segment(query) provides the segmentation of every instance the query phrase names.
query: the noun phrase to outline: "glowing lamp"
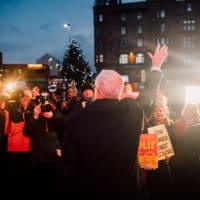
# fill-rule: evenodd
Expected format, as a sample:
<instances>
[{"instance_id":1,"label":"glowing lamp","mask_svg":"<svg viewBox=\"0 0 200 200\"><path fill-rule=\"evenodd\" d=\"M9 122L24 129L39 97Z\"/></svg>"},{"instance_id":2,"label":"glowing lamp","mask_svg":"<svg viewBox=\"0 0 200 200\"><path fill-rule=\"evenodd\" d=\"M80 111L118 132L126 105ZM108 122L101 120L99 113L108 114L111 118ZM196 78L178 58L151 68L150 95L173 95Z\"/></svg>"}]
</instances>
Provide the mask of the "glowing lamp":
<instances>
[{"instance_id":1,"label":"glowing lamp","mask_svg":"<svg viewBox=\"0 0 200 200\"><path fill-rule=\"evenodd\" d=\"M185 89L185 102L188 103L200 103L200 87L196 86L187 86Z\"/></svg>"}]
</instances>

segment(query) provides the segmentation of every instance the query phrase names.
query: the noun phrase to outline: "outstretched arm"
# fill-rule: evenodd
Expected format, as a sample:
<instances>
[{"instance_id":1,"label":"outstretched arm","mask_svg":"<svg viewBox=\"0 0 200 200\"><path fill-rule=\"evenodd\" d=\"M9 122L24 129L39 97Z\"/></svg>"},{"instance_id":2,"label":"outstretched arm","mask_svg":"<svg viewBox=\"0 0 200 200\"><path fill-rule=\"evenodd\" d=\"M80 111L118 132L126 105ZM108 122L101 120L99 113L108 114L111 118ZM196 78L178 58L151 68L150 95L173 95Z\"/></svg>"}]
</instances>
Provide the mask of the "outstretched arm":
<instances>
[{"instance_id":1,"label":"outstretched arm","mask_svg":"<svg viewBox=\"0 0 200 200\"><path fill-rule=\"evenodd\" d=\"M162 45L158 44L155 49L154 53L153 54L149 52L148 51L148 55L150 58L152 63L151 67L151 71L147 74L147 77L144 88L140 93L137 99L138 102L145 112L145 113L149 113L152 105L152 103L156 96L158 89L160 85L161 77L161 67L164 61L168 54L168 48L166 45L160 46Z\"/></svg>"}]
</instances>

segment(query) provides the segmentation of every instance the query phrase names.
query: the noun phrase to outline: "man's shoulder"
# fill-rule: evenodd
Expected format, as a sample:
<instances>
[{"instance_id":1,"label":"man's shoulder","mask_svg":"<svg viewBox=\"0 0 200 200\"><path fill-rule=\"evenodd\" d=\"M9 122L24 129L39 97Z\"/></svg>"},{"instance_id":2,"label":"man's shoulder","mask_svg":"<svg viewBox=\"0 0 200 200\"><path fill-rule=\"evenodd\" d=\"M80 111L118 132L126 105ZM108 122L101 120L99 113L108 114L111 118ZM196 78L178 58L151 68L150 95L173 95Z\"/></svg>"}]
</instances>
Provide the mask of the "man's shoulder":
<instances>
[{"instance_id":1,"label":"man's shoulder","mask_svg":"<svg viewBox=\"0 0 200 200\"><path fill-rule=\"evenodd\" d=\"M137 100L130 98L125 98L120 101L120 106L121 110L125 112L130 112L128 113L132 112L136 113L143 112L142 108L141 107L138 103Z\"/></svg>"}]
</instances>

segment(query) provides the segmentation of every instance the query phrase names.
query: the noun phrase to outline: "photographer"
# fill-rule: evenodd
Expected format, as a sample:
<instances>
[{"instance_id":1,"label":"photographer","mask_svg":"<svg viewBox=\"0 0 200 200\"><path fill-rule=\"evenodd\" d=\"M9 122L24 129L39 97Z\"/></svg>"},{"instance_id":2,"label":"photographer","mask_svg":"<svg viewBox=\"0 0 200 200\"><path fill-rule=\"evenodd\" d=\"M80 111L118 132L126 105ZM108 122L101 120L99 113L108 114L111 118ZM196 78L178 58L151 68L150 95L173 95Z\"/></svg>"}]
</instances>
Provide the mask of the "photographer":
<instances>
[{"instance_id":1,"label":"photographer","mask_svg":"<svg viewBox=\"0 0 200 200\"><path fill-rule=\"evenodd\" d=\"M55 175L56 165L59 160L61 156L61 143L63 127L63 121L61 113L53 107L47 100L43 103L38 104L34 108L33 115L25 126L24 129L24 135L30 136L31 144L31 155L32 177L32 184L36 182L37 192L42 192L43 189L45 195L45 190L44 186L47 186L49 189L49 191L53 191L54 186L55 182Z\"/></svg>"}]
</instances>

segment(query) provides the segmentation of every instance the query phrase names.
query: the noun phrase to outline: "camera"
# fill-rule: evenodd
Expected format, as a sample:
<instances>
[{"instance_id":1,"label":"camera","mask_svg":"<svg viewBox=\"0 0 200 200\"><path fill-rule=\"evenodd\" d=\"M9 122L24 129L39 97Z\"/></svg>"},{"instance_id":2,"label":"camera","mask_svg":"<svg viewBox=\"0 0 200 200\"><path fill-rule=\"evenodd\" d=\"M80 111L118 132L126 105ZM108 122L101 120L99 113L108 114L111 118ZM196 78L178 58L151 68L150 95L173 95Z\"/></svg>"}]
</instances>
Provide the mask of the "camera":
<instances>
[{"instance_id":1,"label":"camera","mask_svg":"<svg viewBox=\"0 0 200 200\"><path fill-rule=\"evenodd\" d=\"M50 104L42 104L41 107L41 112L43 113L44 112L48 112L52 111L52 108Z\"/></svg>"},{"instance_id":2,"label":"camera","mask_svg":"<svg viewBox=\"0 0 200 200\"><path fill-rule=\"evenodd\" d=\"M36 104L37 105L41 103L41 104L45 104L45 103L48 99L47 95L45 94L41 94L37 96L36 96L35 100Z\"/></svg>"},{"instance_id":3,"label":"camera","mask_svg":"<svg viewBox=\"0 0 200 200\"><path fill-rule=\"evenodd\" d=\"M45 93L41 93L40 95L36 96L35 103L36 101L36 105L42 104L41 105L41 112L48 112L52 111L52 107L48 100L49 100L48 95Z\"/></svg>"}]
</instances>

